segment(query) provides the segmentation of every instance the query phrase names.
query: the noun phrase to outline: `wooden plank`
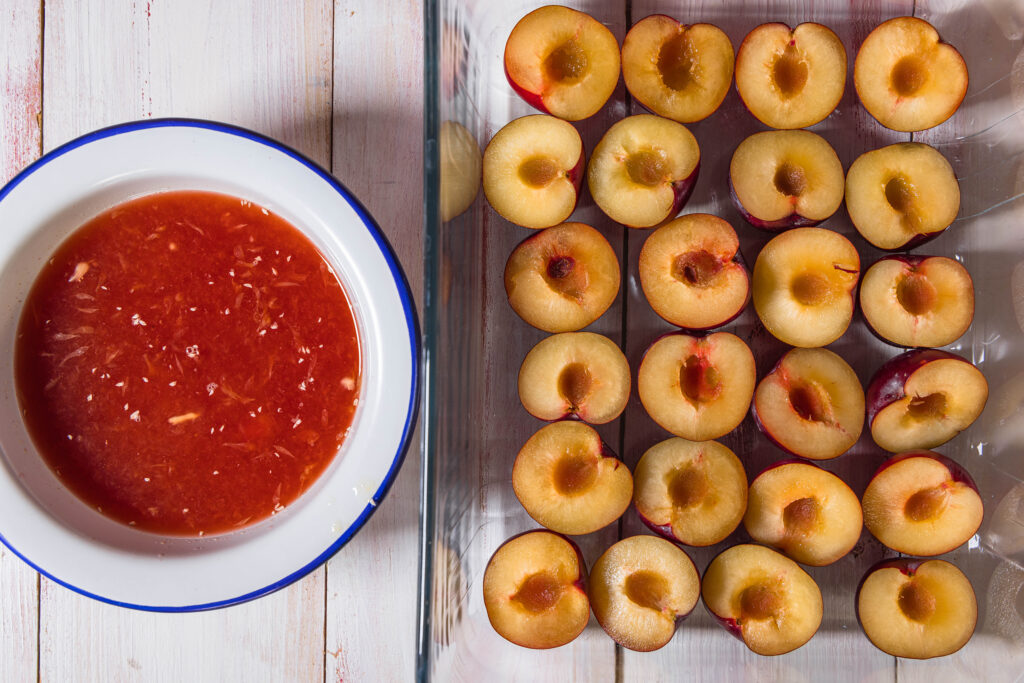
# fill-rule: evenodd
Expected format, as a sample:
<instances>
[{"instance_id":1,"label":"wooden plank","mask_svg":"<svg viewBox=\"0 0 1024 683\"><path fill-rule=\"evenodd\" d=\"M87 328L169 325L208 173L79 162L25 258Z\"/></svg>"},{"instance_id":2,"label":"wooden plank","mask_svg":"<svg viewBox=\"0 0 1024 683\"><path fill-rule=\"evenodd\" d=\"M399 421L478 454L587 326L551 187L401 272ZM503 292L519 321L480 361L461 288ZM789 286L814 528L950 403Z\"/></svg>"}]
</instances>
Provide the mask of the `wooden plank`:
<instances>
[{"instance_id":1,"label":"wooden plank","mask_svg":"<svg viewBox=\"0 0 1024 683\"><path fill-rule=\"evenodd\" d=\"M334 64L333 174L364 203L389 239L401 263L418 304L422 294L422 45L422 4L415 0L397 0L383 4L369 0L339 0L335 1ZM326 672L328 680L411 680L414 671L418 546L416 521L418 517L420 452L418 433L414 438L401 471L385 500L365 527L327 566Z\"/></svg>"},{"instance_id":2,"label":"wooden plank","mask_svg":"<svg viewBox=\"0 0 1024 683\"><path fill-rule=\"evenodd\" d=\"M129 3L107 0L80 3L64 0L46 4L45 127L47 149L94 128L143 117L174 116L211 118L249 127L294 146L324 165L329 165L332 6L328 0L304 0L294 3L253 0L229 3L200 0L172 3Z\"/></svg>"},{"instance_id":3,"label":"wooden plank","mask_svg":"<svg viewBox=\"0 0 1024 683\"><path fill-rule=\"evenodd\" d=\"M818 681L825 672L834 681L893 681L895 660L874 648L860 633L855 617L853 595L863 571L886 553L866 530L852 554L828 567L807 569L822 589L825 613L821 629L809 643L788 655L760 658L724 632L701 605L680 627L672 643L653 654L622 653L623 680L657 680L679 669L697 672L698 680L739 680L751 677L767 680ZM852 69L857 47L871 29L885 19L913 11L910 0L887 0L853 5L838 0L801 4L770 0L743 0L727 3L704 1L669 8L657 0L632 0L632 21L662 11L685 23L709 22L725 30L737 50L748 31L764 22L781 21L793 26L807 20L822 23L836 31L848 52L848 83L837 113L812 128L831 143L846 169L861 152L909 137L882 128L860 106L852 85ZM771 236L748 225L729 200L728 169L733 150L745 137L767 128L746 111L733 87L719 110L706 120L689 126L702 148L700 179L684 213L705 212L723 217L737 229L746 265L752 269L758 252ZM863 324L855 320L848 333L829 347L849 361L863 383L893 351L874 339ZM649 343L672 328L655 315L637 287L627 302L627 357L635 368ZM719 440L739 454L750 480L766 467L787 457L763 437L749 416L736 430ZM754 352L759 378L763 377L787 347L764 330L750 305L739 319L722 328L744 338ZM882 456L867 435L850 452L839 459L819 464L843 478L859 496ZM647 448L670 436L651 421L636 397L626 411L626 462L632 467ZM857 235L844 209L822 226L846 234L858 248L865 266L880 254ZM725 541L709 548L686 548L702 573L716 554L730 545L750 541L742 527ZM632 231L629 236L629 268L635 277L638 254L649 231ZM631 509L623 521L623 536L648 532ZM644 110L633 103L633 114Z\"/></svg>"},{"instance_id":4,"label":"wooden plank","mask_svg":"<svg viewBox=\"0 0 1024 683\"><path fill-rule=\"evenodd\" d=\"M96 127L137 118L170 115L219 119L249 127L287 142L324 164L329 163L331 38L332 7L326 0L280 3L270 0L224 3L201 0L171 3L126 3L113 0L47 2L45 27L44 130L47 149ZM277 594L243 606L199 615L164 615L133 612L101 605L44 580L41 594L41 677L45 680L187 680L191 681L252 680L319 680L323 679L324 574L322 569Z\"/></svg>"},{"instance_id":5,"label":"wooden plank","mask_svg":"<svg viewBox=\"0 0 1024 683\"><path fill-rule=\"evenodd\" d=\"M5 183L40 154L41 134L39 114L42 105L41 90L41 54L42 28L40 6L36 0L16 0L0 10L0 184ZM0 681L34 681L37 672L38 588L38 574L5 548L0 545Z\"/></svg>"},{"instance_id":6,"label":"wooden plank","mask_svg":"<svg viewBox=\"0 0 1024 683\"><path fill-rule=\"evenodd\" d=\"M284 590L242 606L198 614L172 615L134 612L81 597L52 582L44 581L41 590L40 681L197 681L214 683L235 680L258 681L323 681L322 636L324 613L322 570Z\"/></svg>"},{"instance_id":7,"label":"wooden plank","mask_svg":"<svg viewBox=\"0 0 1024 683\"><path fill-rule=\"evenodd\" d=\"M13 682L35 680L38 666L38 609L39 575L4 547L0 551L0 680Z\"/></svg>"},{"instance_id":8,"label":"wooden plank","mask_svg":"<svg viewBox=\"0 0 1024 683\"><path fill-rule=\"evenodd\" d=\"M41 61L42 27L39 3L31 0L17 0L7 4L0 18L0 105L0 183L4 183L39 156L41 143L40 114L42 105L41 86Z\"/></svg>"},{"instance_id":9,"label":"wooden plank","mask_svg":"<svg viewBox=\"0 0 1024 683\"><path fill-rule=\"evenodd\" d=\"M1024 361L1021 331L1014 316L1006 315L1010 307L1010 280L1013 269L1024 256L1019 230L1022 200L1003 202L1021 192L1019 151L1024 148L1024 132L1015 113L1021 104L1016 91L1021 85L1008 77L1020 50L1019 33L1024 10L1016 3L987 2L971 8L951 0L918 0L914 14L932 23L944 38L960 51L969 67L970 85L959 111L945 123L914 135L914 139L936 146L952 164L961 185L961 210L959 218L940 238L927 245L927 252L958 258L974 279L976 308L972 328L952 349L976 363L990 382L990 414L1003 408L1000 397ZM1002 682L1018 681L1023 662L1020 590L1021 568L985 551L976 538L955 551L942 556L965 572L974 586L980 611L977 628L971 641L954 655L925 661L898 659L897 680L919 683L945 678ZM937 450L965 465L978 485L991 520L997 504L1010 489L1024 479L1019 456L1019 442L998 437L995 418L982 421ZM995 354L994 340L1006 340Z\"/></svg>"}]
</instances>

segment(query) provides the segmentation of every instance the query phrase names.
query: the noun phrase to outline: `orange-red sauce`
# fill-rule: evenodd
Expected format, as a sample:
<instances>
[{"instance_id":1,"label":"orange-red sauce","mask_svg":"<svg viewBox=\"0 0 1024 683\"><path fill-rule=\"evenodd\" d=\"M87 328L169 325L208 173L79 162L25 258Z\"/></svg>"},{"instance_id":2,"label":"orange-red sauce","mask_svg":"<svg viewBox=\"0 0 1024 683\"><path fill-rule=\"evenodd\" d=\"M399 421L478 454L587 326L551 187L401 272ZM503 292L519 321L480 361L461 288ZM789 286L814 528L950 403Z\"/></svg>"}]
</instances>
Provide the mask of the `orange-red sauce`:
<instances>
[{"instance_id":1,"label":"orange-red sauce","mask_svg":"<svg viewBox=\"0 0 1024 683\"><path fill-rule=\"evenodd\" d=\"M78 228L54 253L32 286L19 323L15 367L20 405L27 429L48 465L72 492L106 516L141 529L171 535L199 535L230 531L276 514L306 490L329 465L351 426L360 388L360 350L353 310L338 279L314 245L286 221L250 202L223 195L192 191L153 194L119 205Z\"/></svg>"}]
</instances>

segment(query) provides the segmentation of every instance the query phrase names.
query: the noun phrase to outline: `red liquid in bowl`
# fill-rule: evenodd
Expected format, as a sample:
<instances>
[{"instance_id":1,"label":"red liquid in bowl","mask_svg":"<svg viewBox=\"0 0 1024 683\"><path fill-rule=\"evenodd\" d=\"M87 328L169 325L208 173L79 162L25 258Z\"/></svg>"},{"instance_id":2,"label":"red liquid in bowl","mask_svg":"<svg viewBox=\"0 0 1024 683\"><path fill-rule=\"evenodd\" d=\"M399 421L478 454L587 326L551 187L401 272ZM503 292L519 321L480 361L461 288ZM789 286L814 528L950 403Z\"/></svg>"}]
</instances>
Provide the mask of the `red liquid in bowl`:
<instances>
[{"instance_id":1,"label":"red liquid in bowl","mask_svg":"<svg viewBox=\"0 0 1024 683\"><path fill-rule=\"evenodd\" d=\"M360 384L360 349L353 309L336 275L313 244L288 222L249 202L224 195L192 191L153 194L116 206L75 231L50 258L30 290L19 324L15 356L16 385L24 422L43 458L68 489L104 515L142 530L171 535L202 535L229 531L275 515L309 488L333 460L353 421Z\"/></svg>"}]
</instances>

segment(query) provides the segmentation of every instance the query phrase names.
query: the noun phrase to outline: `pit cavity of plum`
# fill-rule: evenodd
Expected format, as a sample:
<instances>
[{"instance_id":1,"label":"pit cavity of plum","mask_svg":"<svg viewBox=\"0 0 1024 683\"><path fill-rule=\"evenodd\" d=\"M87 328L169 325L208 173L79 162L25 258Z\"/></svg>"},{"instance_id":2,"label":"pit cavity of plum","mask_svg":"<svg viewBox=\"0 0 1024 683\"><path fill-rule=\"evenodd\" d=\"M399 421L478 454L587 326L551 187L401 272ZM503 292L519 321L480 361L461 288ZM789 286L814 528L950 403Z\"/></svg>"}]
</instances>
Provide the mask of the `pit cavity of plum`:
<instances>
[{"instance_id":1,"label":"pit cavity of plum","mask_svg":"<svg viewBox=\"0 0 1024 683\"><path fill-rule=\"evenodd\" d=\"M624 592L627 598L639 606L660 612L664 610L663 604L670 592L668 581L661 575L652 571L644 570L638 570L628 575L624 585Z\"/></svg>"},{"instance_id":2,"label":"pit cavity of plum","mask_svg":"<svg viewBox=\"0 0 1024 683\"><path fill-rule=\"evenodd\" d=\"M777 592L767 583L761 582L745 588L740 595L740 612L743 619L761 620L773 617L781 607L781 599Z\"/></svg>"},{"instance_id":3,"label":"pit cavity of plum","mask_svg":"<svg viewBox=\"0 0 1024 683\"><path fill-rule=\"evenodd\" d=\"M550 259L547 266L547 273L548 277L554 280L564 279L572 273L575 265L575 259L570 256L558 256Z\"/></svg>"},{"instance_id":4,"label":"pit cavity of plum","mask_svg":"<svg viewBox=\"0 0 1024 683\"><path fill-rule=\"evenodd\" d=\"M900 609L909 619L920 622L925 621L934 614L936 607L936 599L932 592L923 587L916 581L911 580L901 587L897 598Z\"/></svg>"},{"instance_id":5,"label":"pit cavity of plum","mask_svg":"<svg viewBox=\"0 0 1024 683\"><path fill-rule=\"evenodd\" d=\"M703 249L678 254L673 261L671 271L674 278L691 286L703 288L709 286L717 275L722 269L722 264L714 255Z\"/></svg>"},{"instance_id":6,"label":"pit cavity of plum","mask_svg":"<svg viewBox=\"0 0 1024 683\"><path fill-rule=\"evenodd\" d=\"M563 586L554 576L547 572L538 572L527 577L519 587L511 600L521 605L526 611L536 614L549 610L557 604L563 590Z\"/></svg>"},{"instance_id":7,"label":"pit cavity of plum","mask_svg":"<svg viewBox=\"0 0 1024 683\"><path fill-rule=\"evenodd\" d=\"M890 75L892 88L898 95L903 97L912 96L920 90L928 79L928 69L926 63L919 55L909 55L900 59L894 66Z\"/></svg>"},{"instance_id":8,"label":"pit cavity of plum","mask_svg":"<svg viewBox=\"0 0 1024 683\"><path fill-rule=\"evenodd\" d=\"M791 41L782 54L778 56L772 67L772 80L782 97L786 99L794 97L802 91L808 79L809 70L806 62L799 51Z\"/></svg>"},{"instance_id":9,"label":"pit cavity of plum","mask_svg":"<svg viewBox=\"0 0 1024 683\"><path fill-rule=\"evenodd\" d=\"M787 162L783 162L778 167L774 176L773 180L775 188L782 194L791 197L798 197L806 191L807 187L807 179L804 170L801 166Z\"/></svg>"},{"instance_id":10,"label":"pit cavity of plum","mask_svg":"<svg viewBox=\"0 0 1024 683\"><path fill-rule=\"evenodd\" d=\"M563 495L570 496L581 494L588 490L593 484L597 476L597 467L594 457L584 454L570 452L563 455L556 463L553 475L553 484L557 492Z\"/></svg>"},{"instance_id":11,"label":"pit cavity of plum","mask_svg":"<svg viewBox=\"0 0 1024 683\"><path fill-rule=\"evenodd\" d=\"M809 272L801 272L794 277L791 283L791 291L795 299L800 303L807 306L815 306L825 303L829 297L830 289L828 279L819 273Z\"/></svg>"},{"instance_id":12,"label":"pit cavity of plum","mask_svg":"<svg viewBox=\"0 0 1024 683\"><path fill-rule=\"evenodd\" d=\"M916 194L914 186L903 176L895 176L886 183L884 191L886 199L890 205L895 211L906 214L911 213L914 206L914 201Z\"/></svg>"},{"instance_id":13,"label":"pit cavity of plum","mask_svg":"<svg viewBox=\"0 0 1024 683\"><path fill-rule=\"evenodd\" d=\"M670 89L681 92L694 82L694 74L696 62L694 58L695 49L687 34L681 32L669 40L663 43L660 49L657 64L663 83Z\"/></svg>"},{"instance_id":14,"label":"pit cavity of plum","mask_svg":"<svg viewBox=\"0 0 1024 683\"><path fill-rule=\"evenodd\" d=\"M946 412L947 399L944 393L938 392L927 395L912 397L907 407L907 414L911 419L923 421L941 418Z\"/></svg>"},{"instance_id":15,"label":"pit cavity of plum","mask_svg":"<svg viewBox=\"0 0 1024 683\"><path fill-rule=\"evenodd\" d=\"M634 183L645 186L652 187L659 185L665 181L668 175L668 163L664 153L659 150L642 150L628 155L625 164L629 176Z\"/></svg>"},{"instance_id":16,"label":"pit cavity of plum","mask_svg":"<svg viewBox=\"0 0 1024 683\"><path fill-rule=\"evenodd\" d=\"M916 316L922 315L933 309L938 298L937 290L927 277L917 274L910 274L900 280L896 289L896 294L899 304L910 314Z\"/></svg>"},{"instance_id":17,"label":"pit cavity of plum","mask_svg":"<svg viewBox=\"0 0 1024 683\"><path fill-rule=\"evenodd\" d=\"M587 280L587 274L585 269L577 268L576 260L571 256L565 255L554 255L548 258L546 267L543 272L548 285L555 291L569 298L579 300L586 290Z\"/></svg>"},{"instance_id":18,"label":"pit cavity of plum","mask_svg":"<svg viewBox=\"0 0 1024 683\"><path fill-rule=\"evenodd\" d=\"M800 534L804 534L812 530L817 522L821 507L817 499L810 497L805 497L790 502L783 510L783 521L785 528L789 531Z\"/></svg>"},{"instance_id":19,"label":"pit cavity of plum","mask_svg":"<svg viewBox=\"0 0 1024 683\"><path fill-rule=\"evenodd\" d=\"M907 499L904 508L904 513L909 519L919 522L935 519L939 517L949 502L949 493L945 486L940 485L919 490Z\"/></svg>"},{"instance_id":20,"label":"pit cavity of plum","mask_svg":"<svg viewBox=\"0 0 1024 683\"><path fill-rule=\"evenodd\" d=\"M565 366L560 373L558 379L558 390L561 395L570 405L572 412L576 412L589 395L593 384L593 379L589 368L582 363L574 362Z\"/></svg>"},{"instance_id":21,"label":"pit cavity of plum","mask_svg":"<svg viewBox=\"0 0 1024 683\"><path fill-rule=\"evenodd\" d=\"M794 411L802 419L815 422L829 422L829 404L821 389L815 386L803 383L796 383L791 386L788 395L789 401Z\"/></svg>"},{"instance_id":22,"label":"pit cavity of plum","mask_svg":"<svg viewBox=\"0 0 1024 683\"><path fill-rule=\"evenodd\" d=\"M710 364L707 360L696 355L689 355L680 366L680 388L685 398L693 405L710 401L717 397L721 390L721 382L718 370Z\"/></svg>"},{"instance_id":23,"label":"pit cavity of plum","mask_svg":"<svg viewBox=\"0 0 1024 683\"><path fill-rule=\"evenodd\" d=\"M709 493L710 485L705 472L691 465L674 471L670 474L667 488L670 500L675 508L685 509L699 505Z\"/></svg>"},{"instance_id":24,"label":"pit cavity of plum","mask_svg":"<svg viewBox=\"0 0 1024 683\"><path fill-rule=\"evenodd\" d=\"M885 187L886 200L895 212L902 214L902 222L905 228L912 232L921 232L922 217L921 212L918 208L918 189L902 175L896 175L889 179Z\"/></svg>"},{"instance_id":25,"label":"pit cavity of plum","mask_svg":"<svg viewBox=\"0 0 1024 683\"><path fill-rule=\"evenodd\" d=\"M560 83L570 83L581 79L587 70L588 62L586 52L575 39L569 39L554 49L543 61L543 70L548 80Z\"/></svg>"},{"instance_id":26,"label":"pit cavity of plum","mask_svg":"<svg viewBox=\"0 0 1024 683\"><path fill-rule=\"evenodd\" d=\"M559 176L560 172L558 164L552 159L547 157L536 156L526 160L519 166L519 175L522 181L530 187L539 188L545 187Z\"/></svg>"}]
</instances>

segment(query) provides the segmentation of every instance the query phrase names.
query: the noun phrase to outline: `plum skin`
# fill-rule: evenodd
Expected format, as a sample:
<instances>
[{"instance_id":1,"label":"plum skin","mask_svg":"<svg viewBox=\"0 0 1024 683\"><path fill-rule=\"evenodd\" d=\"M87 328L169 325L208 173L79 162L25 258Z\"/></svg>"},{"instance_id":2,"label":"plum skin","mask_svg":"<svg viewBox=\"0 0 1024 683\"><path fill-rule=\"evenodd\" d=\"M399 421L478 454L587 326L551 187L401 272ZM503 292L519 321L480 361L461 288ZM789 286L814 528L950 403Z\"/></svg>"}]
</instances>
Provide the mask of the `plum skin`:
<instances>
[{"instance_id":1,"label":"plum skin","mask_svg":"<svg viewBox=\"0 0 1024 683\"><path fill-rule=\"evenodd\" d=\"M881 410L906 396L905 385L910 376L928 363L939 360L955 360L968 363L964 358L952 353L936 349L913 349L896 356L885 363L874 374L869 384L866 394L867 418L869 426Z\"/></svg>"},{"instance_id":2,"label":"plum skin","mask_svg":"<svg viewBox=\"0 0 1024 683\"><path fill-rule=\"evenodd\" d=\"M767 221L759 218L747 211L740 201L735 191L731 176L729 182L730 196L735 207L747 223L756 228L772 233L778 233L792 228L805 227L814 227L827 220L833 216L820 219L812 219L793 213L783 218L772 221Z\"/></svg>"},{"instance_id":3,"label":"plum skin","mask_svg":"<svg viewBox=\"0 0 1024 683\"><path fill-rule=\"evenodd\" d=\"M540 111L546 114L551 114L544 104L540 94L529 91L518 84L512 77L508 69L508 56L506 54L503 60L503 67L506 78L511 88L525 101L531 106Z\"/></svg>"},{"instance_id":4,"label":"plum skin","mask_svg":"<svg viewBox=\"0 0 1024 683\"><path fill-rule=\"evenodd\" d=\"M675 181L671 184L673 191L673 203L665 219L659 223L649 226L637 226L626 223L625 225L632 229L654 229L676 218L680 212L688 202L695 188L700 169L700 161L699 159L690 175L683 179Z\"/></svg>"},{"instance_id":5,"label":"plum skin","mask_svg":"<svg viewBox=\"0 0 1024 683\"><path fill-rule=\"evenodd\" d=\"M930 450L918 449L897 454L889 458L879 466L872 476L872 480L889 467L903 460L916 457L927 457L944 465L949 472L951 480L957 483L963 483L971 488L980 495L980 491L974 479L964 467L955 461L948 457Z\"/></svg>"}]
</instances>

